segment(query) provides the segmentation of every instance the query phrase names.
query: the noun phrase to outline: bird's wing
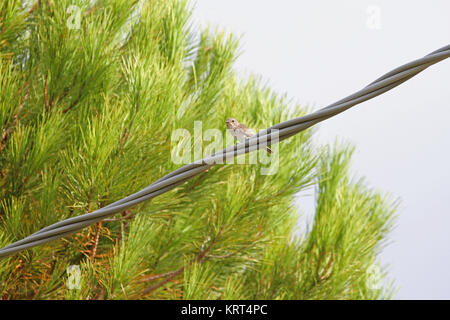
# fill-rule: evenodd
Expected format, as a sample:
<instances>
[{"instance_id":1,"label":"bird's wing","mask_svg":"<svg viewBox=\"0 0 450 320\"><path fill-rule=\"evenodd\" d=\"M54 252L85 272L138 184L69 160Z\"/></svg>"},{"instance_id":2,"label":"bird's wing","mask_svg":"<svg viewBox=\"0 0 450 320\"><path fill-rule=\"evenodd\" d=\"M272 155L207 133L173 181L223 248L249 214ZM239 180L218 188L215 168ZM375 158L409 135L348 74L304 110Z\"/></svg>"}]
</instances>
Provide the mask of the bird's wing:
<instances>
[{"instance_id":1,"label":"bird's wing","mask_svg":"<svg viewBox=\"0 0 450 320\"><path fill-rule=\"evenodd\" d=\"M242 130L242 131L245 136L245 137L249 138L255 135L256 134L253 130L242 124L239 125Z\"/></svg>"},{"instance_id":2,"label":"bird's wing","mask_svg":"<svg viewBox=\"0 0 450 320\"><path fill-rule=\"evenodd\" d=\"M247 139L247 136L240 130L234 130L231 132L234 137L240 142L246 141L244 140Z\"/></svg>"}]
</instances>

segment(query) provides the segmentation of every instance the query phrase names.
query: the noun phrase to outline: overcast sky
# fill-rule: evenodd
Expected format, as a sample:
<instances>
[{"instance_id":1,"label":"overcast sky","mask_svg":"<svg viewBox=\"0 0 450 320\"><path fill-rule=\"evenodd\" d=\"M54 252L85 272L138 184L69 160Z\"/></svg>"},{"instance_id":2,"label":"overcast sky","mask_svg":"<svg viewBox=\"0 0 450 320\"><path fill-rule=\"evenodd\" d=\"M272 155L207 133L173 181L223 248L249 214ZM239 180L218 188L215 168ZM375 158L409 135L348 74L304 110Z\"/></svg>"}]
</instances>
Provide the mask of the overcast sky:
<instances>
[{"instance_id":1,"label":"overcast sky","mask_svg":"<svg viewBox=\"0 0 450 320\"><path fill-rule=\"evenodd\" d=\"M250 73L260 74L277 92L286 93L298 103L311 106L316 110L340 99L362 88L383 74L402 64L412 61L450 43L450 0L420 1L367 1L363 0L327 1L197 0L193 19L198 26L217 26L241 36L241 55L235 67L245 76ZM388 265L389 275L394 278L398 288L397 299L450 299L450 206L450 58L435 65L398 87L320 124L315 138L320 143L331 143L338 137L357 146L352 168L355 173L366 177L371 186L400 198L397 226L390 238L391 244L383 250L380 259L383 265ZM302 204L311 216L312 200L301 198Z\"/></svg>"}]
</instances>

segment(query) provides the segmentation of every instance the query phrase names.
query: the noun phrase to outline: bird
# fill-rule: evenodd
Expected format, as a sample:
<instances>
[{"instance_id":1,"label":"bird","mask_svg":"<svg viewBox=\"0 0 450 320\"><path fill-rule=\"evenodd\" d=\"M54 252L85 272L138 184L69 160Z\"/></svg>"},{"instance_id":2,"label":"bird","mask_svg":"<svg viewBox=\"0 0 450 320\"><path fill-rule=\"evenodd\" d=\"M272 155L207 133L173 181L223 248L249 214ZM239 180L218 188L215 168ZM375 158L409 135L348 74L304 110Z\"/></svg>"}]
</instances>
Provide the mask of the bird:
<instances>
[{"instance_id":1,"label":"bird","mask_svg":"<svg viewBox=\"0 0 450 320\"><path fill-rule=\"evenodd\" d=\"M245 125L241 123L239 123L236 119L232 118L228 118L226 121L226 124L231 135L241 143L248 139L256 134L253 130L249 128ZM266 150L271 155L272 151L267 145Z\"/></svg>"}]
</instances>

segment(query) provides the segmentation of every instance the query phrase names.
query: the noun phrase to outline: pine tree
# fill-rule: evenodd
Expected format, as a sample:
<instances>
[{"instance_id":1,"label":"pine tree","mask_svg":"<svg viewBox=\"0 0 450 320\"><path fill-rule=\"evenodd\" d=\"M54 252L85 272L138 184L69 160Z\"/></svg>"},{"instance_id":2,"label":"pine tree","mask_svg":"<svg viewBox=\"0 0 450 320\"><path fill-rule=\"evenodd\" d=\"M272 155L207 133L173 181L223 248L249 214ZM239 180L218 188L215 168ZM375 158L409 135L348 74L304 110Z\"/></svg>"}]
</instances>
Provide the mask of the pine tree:
<instances>
[{"instance_id":1,"label":"pine tree","mask_svg":"<svg viewBox=\"0 0 450 320\"><path fill-rule=\"evenodd\" d=\"M170 137L176 129L183 128L192 133L196 122L201 122L203 130L218 128L226 135L225 119L234 117L254 128L262 129L279 122L306 114L308 110L273 92L256 75L243 80L232 68L239 49L237 37L217 30L197 30L192 24L190 2L175 0L132 1L126 0L99 0L95 1L49 0L29 1L5 0L0 3L0 247L21 239L38 230L60 220L90 212L139 190L181 166L171 158L178 145ZM330 147L315 146L311 141L312 131L308 130L278 144L279 166L275 175L261 174L262 164L219 164L171 191L70 236L0 260L0 298L7 299L373 299L390 298L392 291L377 257L392 226L396 203L352 176L349 167L353 148L340 142ZM298 192L313 189L316 195L315 217L306 230L298 236L297 225L302 204L293 200ZM79 266L81 275L79 289L69 289L66 284L68 266ZM202 146L206 157L209 142L195 138L187 144Z\"/></svg>"}]
</instances>

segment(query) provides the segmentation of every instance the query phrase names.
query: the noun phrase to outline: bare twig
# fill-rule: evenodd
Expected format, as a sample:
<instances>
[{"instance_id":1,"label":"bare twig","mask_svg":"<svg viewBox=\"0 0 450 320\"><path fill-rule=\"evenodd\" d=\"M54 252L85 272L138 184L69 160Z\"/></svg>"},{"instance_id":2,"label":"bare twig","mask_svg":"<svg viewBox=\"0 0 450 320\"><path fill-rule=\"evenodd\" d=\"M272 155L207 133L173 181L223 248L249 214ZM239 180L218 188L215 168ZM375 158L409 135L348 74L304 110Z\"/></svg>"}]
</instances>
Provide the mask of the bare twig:
<instances>
[{"instance_id":1,"label":"bare twig","mask_svg":"<svg viewBox=\"0 0 450 320\"><path fill-rule=\"evenodd\" d=\"M167 278L153 285L146 288L142 293L142 295L146 295L151 293L154 291L167 283L172 280L184 271L185 267L184 266L172 272L171 273Z\"/></svg>"},{"instance_id":2,"label":"bare twig","mask_svg":"<svg viewBox=\"0 0 450 320\"><path fill-rule=\"evenodd\" d=\"M19 116L23 108L25 103L28 98L28 91L24 96L24 97L21 103L18 107L13 117L13 119L9 125L5 126L2 133L2 137L0 141L0 151L1 151L5 148L7 140L9 136L14 130L16 126L19 119ZM27 84L23 85L26 86L26 85ZM20 89L19 92L21 91Z\"/></svg>"},{"instance_id":3,"label":"bare twig","mask_svg":"<svg viewBox=\"0 0 450 320\"><path fill-rule=\"evenodd\" d=\"M149 276L146 281L157 279L163 278L163 277L167 276L167 278L147 288L142 292L143 296L151 293L176 277L184 271L186 267L190 266L194 263L203 263L207 258L207 254L220 237L224 227L222 227L214 238L209 244L206 248L205 248L199 253L185 266L180 267L180 268L170 272L158 275ZM202 247L204 247L205 242L209 241L209 237L203 242ZM146 280L141 280L144 281Z\"/></svg>"},{"instance_id":4,"label":"bare twig","mask_svg":"<svg viewBox=\"0 0 450 320\"><path fill-rule=\"evenodd\" d=\"M48 81L47 83L48 79L48 73L45 78L44 85L44 103L46 112L49 112L48 97L48 91L47 87Z\"/></svg>"},{"instance_id":5,"label":"bare twig","mask_svg":"<svg viewBox=\"0 0 450 320\"><path fill-rule=\"evenodd\" d=\"M92 262L93 262L96 256L99 241L100 233L101 233L102 221L101 221L96 224L96 232L93 245L91 252L91 257L90 257Z\"/></svg>"},{"instance_id":6,"label":"bare twig","mask_svg":"<svg viewBox=\"0 0 450 320\"><path fill-rule=\"evenodd\" d=\"M84 90L86 83L87 82L83 82L80 88L78 96L67 108L63 109L63 111L61 112L65 113L67 112L75 106L81 99L82 95L82 91Z\"/></svg>"},{"instance_id":7,"label":"bare twig","mask_svg":"<svg viewBox=\"0 0 450 320\"><path fill-rule=\"evenodd\" d=\"M151 281L163 278L171 276L178 271L176 270L174 271L167 272L165 273L152 275L146 276L142 278L138 281L143 282Z\"/></svg>"}]
</instances>

